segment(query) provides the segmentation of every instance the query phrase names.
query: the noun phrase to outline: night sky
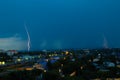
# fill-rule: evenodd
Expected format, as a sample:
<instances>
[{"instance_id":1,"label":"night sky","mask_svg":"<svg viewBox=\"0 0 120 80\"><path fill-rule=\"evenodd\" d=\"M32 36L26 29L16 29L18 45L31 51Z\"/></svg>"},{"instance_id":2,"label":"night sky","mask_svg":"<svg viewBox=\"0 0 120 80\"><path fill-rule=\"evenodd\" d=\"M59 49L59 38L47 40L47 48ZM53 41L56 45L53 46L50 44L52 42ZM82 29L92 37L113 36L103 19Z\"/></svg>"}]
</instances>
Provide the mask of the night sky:
<instances>
[{"instance_id":1,"label":"night sky","mask_svg":"<svg viewBox=\"0 0 120 80\"><path fill-rule=\"evenodd\" d=\"M27 50L28 45L27 40L28 42L28 37L25 29L25 25L27 26L29 33L31 41L31 46L30 50L34 50L53 49L62 49L75 48L73 49L80 48L100 48L104 47L115 48L119 48L120 46L120 0L0 0L0 49L6 49L4 50L10 49L23 50Z\"/></svg>"}]
</instances>

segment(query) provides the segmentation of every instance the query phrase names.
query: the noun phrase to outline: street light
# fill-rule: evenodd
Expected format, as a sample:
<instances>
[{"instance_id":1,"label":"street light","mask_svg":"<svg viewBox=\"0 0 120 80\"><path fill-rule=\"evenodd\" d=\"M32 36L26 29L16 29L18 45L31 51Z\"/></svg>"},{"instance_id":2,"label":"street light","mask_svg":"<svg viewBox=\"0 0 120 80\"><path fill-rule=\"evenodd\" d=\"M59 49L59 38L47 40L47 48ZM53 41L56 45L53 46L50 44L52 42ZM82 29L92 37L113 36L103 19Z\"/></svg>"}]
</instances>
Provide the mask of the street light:
<instances>
[{"instance_id":1,"label":"street light","mask_svg":"<svg viewBox=\"0 0 120 80\"><path fill-rule=\"evenodd\" d=\"M5 62L3 60L2 65L5 65Z\"/></svg>"},{"instance_id":2,"label":"street light","mask_svg":"<svg viewBox=\"0 0 120 80\"><path fill-rule=\"evenodd\" d=\"M48 71L44 70L45 73Z\"/></svg>"},{"instance_id":3,"label":"street light","mask_svg":"<svg viewBox=\"0 0 120 80\"><path fill-rule=\"evenodd\" d=\"M0 61L0 65L5 65L5 61Z\"/></svg>"}]
</instances>

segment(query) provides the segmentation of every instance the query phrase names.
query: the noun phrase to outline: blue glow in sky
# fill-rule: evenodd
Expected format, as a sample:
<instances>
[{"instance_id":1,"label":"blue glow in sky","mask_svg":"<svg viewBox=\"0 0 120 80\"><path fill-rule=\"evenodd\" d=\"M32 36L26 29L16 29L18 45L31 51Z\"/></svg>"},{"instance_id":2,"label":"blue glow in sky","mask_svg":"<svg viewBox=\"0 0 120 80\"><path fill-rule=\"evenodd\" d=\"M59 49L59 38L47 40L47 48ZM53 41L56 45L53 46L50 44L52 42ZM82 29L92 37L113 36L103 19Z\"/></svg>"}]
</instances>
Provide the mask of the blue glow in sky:
<instances>
[{"instance_id":1,"label":"blue glow in sky","mask_svg":"<svg viewBox=\"0 0 120 80\"><path fill-rule=\"evenodd\" d=\"M105 42L107 42L107 45L112 48L119 47L120 47L120 4L120 0L4 0L0 1L0 48L3 49L12 49L23 50L27 50L27 33L26 35L24 24L26 24L28 28L31 38L31 50L52 49L76 48L100 48L104 46Z\"/></svg>"}]
</instances>

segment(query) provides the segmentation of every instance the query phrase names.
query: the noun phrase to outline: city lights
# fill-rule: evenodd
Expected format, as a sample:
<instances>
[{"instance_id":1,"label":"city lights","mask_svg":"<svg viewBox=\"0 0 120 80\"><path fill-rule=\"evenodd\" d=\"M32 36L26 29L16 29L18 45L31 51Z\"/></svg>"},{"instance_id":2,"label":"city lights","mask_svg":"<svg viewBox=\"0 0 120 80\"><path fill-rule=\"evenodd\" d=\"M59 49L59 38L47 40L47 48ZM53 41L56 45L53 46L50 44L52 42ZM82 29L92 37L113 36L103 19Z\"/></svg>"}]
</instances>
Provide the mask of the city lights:
<instances>
[{"instance_id":1,"label":"city lights","mask_svg":"<svg viewBox=\"0 0 120 80\"><path fill-rule=\"evenodd\" d=\"M0 61L0 65L5 65L5 61Z\"/></svg>"},{"instance_id":2,"label":"city lights","mask_svg":"<svg viewBox=\"0 0 120 80\"><path fill-rule=\"evenodd\" d=\"M66 51L65 54L68 55L69 53L70 52Z\"/></svg>"}]
</instances>

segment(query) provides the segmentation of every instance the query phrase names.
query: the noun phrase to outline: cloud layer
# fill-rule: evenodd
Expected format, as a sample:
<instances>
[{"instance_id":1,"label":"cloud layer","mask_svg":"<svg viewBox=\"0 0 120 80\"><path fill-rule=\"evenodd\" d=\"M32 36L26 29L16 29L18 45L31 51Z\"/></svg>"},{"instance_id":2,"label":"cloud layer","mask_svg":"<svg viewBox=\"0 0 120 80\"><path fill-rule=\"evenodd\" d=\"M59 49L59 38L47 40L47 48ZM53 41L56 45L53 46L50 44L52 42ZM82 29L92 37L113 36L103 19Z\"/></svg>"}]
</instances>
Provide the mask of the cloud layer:
<instances>
[{"instance_id":1,"label":"cloud layer","mask_svg":"<svg viewBox=\"0 0 120 80\"><path fill-rule=\"evenodd\" d=\"M13 37L0 38L0 49L9 50L13 50L11 49L18 50L26 50L27 46L27 41L22 39L21 37L11 36Z\"/></svg>"}]
</instances>

